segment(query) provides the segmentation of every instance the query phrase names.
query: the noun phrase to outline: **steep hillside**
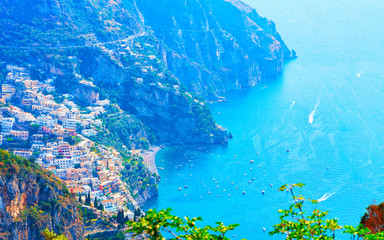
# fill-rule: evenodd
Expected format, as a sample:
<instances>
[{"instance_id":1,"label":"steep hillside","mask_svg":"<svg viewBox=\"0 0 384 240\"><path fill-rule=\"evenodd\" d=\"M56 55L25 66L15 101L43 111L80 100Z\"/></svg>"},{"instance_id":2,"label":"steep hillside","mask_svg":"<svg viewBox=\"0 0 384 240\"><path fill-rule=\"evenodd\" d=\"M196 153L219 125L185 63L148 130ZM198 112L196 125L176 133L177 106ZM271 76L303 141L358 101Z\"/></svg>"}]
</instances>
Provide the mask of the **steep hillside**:
<instances>
[{"instance_id":1,"label":"steep hillside","mask_svg":"<svg viewBox=\"0 0 384 240\"><path fill-rule=\"evenodd\" d=\"M273 23L261 17L251 8L239 1L213 0L197 0L185 1L123 0L109 1L87 0L82 1L64 0L5 0L0 2L0 60L8 64L24 65L33 70L41 69L39 78L56 77L56 88L63 93L71 93L85 106L93 103L99 99L109 98L127 112L134 115L155 133L158 142L175 144L186 143L222 143L227 141L226 132L217 127L204 100L196 95L212 100L219 98L225 91L253 86L261 79L275 76L281 71L284 61L290 57L290 52L277 34ZM80 83L85 79L92 84L85 86Z\"/></svg>"},{"instance_id":2,"label":"steep hillside","mask_svg":"<svg viewBox=\"0 0 384 240\"><path fill-rule=\"evenodd\" d=\"M201 0L183 1L165 0L161 1L151 0L138 0L138 7L144 16L145 24L150 26L158 38L163 41L166 46L164 50L164 60L171 72L184 84L190 89L212 99L222 94L226 91L254 86L259 80L275 76L282 70L283 62L291 57L291 53L285 45L277 31L273 22L259 16L255 10L238 0Z\"/></svg>"},{"instance_id":3,"label":"steep hillside","mask_svg":"<svg viewBox=\"0 0 384 240\"><path fill-rule=\"evenodd\" d=\"M36 164L31 163L24 159L11 155L7 151L0 150L0 238L13 240L20 239L44 239L41 232L46 228L65 235L70 239L83 239L83 224L77 207L78 203L63 184L50 172L44 170Z\"/></svg>"}]
</instances>

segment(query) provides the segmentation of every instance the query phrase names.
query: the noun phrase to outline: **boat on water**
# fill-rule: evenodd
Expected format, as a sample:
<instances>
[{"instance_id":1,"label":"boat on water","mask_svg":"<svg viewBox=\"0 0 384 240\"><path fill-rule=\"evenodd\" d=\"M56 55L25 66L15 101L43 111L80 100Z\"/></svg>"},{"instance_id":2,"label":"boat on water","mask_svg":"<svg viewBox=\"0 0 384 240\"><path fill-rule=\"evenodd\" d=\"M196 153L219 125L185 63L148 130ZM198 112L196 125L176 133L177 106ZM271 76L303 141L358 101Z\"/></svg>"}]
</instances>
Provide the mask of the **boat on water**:
<instances>
[{"instance_id":1,"label":"boat on water","mask_svg":"<svg viewBox=\"0 0 384 240\"><path fill-rule=\"evenodd\" d=\"M188 188L187 184L186 186L185 184L184 188Z\"/></svg>"}]
</instances>

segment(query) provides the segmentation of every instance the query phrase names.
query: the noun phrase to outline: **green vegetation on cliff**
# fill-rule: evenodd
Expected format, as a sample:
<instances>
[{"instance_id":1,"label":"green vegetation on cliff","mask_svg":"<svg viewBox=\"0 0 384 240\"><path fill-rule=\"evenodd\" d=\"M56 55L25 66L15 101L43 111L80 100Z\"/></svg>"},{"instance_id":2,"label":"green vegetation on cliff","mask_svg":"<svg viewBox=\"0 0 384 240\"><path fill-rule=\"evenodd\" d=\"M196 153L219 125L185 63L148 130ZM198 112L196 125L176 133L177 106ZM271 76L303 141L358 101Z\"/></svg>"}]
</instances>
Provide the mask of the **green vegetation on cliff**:
<instances>
[{"instance_id":1,"label":"green vegetation on cliff","mask_svg":"<svg viewBox=\"0 0 384 240\"><path fill-rule=\"evenodd\" d=\"M128 185L130 188L131 193L135 196L137 194L141 194L146 188L151 186L150 183L150 178L152 175L150 171L146 168L142 162L143 160L135 156L127 158L125 158L123 164L123 168L121 172L122 178Z\"/></svg>"},{"instance_id":2,"label":"green vegetation on cliff","mask_svg":"<svg viewBox=\"0 0 384 240\"><path fill-rule=\"evenodd\" d=\"M43 169L38 165L27 160L13 155L4 150L0 150L0 190L1 198L3 203L0 207L0 232L8 239L43 239L42 233L44 229L52 230L56 233L65 235L70 239L77 239L83 234L83 225L77 208L78 204L76 200L64 185L53 173Z\"/></svg>"},{"instance_id":3,"label":"green vegetation on cliff","mask_svg":"<svg viewBox=\"0 0 384 240\"><path fill-rule=\"evenodd\" d=\"M150 147L149 142L154 143L156 142L155 136L142 122L132 115L128 114L120 109L115 105L107 107L107 112L101 116L103 123L103 127L97 128L98 132L96 136L90 138L96 142L107 146L111 146L116 148L120 151L125 153L127 149L147 149Z\"/></svg>"}]
</instances>

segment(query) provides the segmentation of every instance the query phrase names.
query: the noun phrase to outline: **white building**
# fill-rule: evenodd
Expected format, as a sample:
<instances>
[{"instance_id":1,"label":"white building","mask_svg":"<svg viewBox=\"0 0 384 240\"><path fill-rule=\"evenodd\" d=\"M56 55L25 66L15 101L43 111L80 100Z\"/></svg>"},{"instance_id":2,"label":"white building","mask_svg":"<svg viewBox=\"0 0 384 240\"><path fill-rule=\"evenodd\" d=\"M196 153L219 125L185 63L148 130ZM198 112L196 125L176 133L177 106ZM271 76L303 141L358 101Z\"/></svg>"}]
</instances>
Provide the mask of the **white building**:
<instances>
[{"instance_id":1,"label":"white building","mask_svg":"<svg viewBox=\"0 0 384 240\"><path fill-rule=\"evenodd\" d=\"M40 116L37 118L37 122L39 126L44 126L48 128L53 129L55 124L57 124L57 119L54 119L50 116Z\"/></svg>"},{"instance_id":2,"label":"white building","mask_svg":"<svg viewBox=\"0 0 384 240\"><path fill-rule=\"evenodd\" d=\"M15 119L13 118L2 118L2 133L5 134L9 134L13 127L13 125L15 121Z\"/></svg>"},{"instance_id":3,"label":"white building","mask_svg":"<svg viewBox=\"0 0 384 240\"><path fill-rule=\"evenodd\" d=\"M83 135L87 137L91 136L95 136L96 135L96 131L92 129L84 129L81 131L82 135Z\"/></svg>"},{"instance_id":4,"label":"white building","mask_svg":"<svg viewBox=\"0 0 384 240\"><path fill-rule=\"evenodd\" d=\"M80 111L76 108L72 108L71 110L67 112L67 118L70 119L79 119L80 117Z\"/></svg>"},{"instance_id":5,"label":"white building","mask_svg":"<svg viewBox=\"0 0 384 240\"><path fill-rule=\"evenodd\" d=\"M16 151L16 149L13 153L14 155L22 157L28 159L32 157L32 152L30 151Z\"/></svg>"},{"instance_id":6,"label":"white building","mask_svg":"<svg viewBox=\"0 0 384 240\"><path fill-rule=\"evenodd\" d=\"M55 87L53 86L47 86L46 89L47 92L54 92L55 91Z\"/></svg>"},{"instance_id":7,"label":"white building","mask_svg":"<svg viewBox=\"0 0 384 240\"><path fill-rule=\"evenodd\" d=\"M54 164L60 168L61 169L63 169L74 168L74 164L72 159L68 158L62 158L54 160Z\"/></svg>"},{"instance_id":8,"label":"white building","mask_svg":"<svg viewBox=\"0 0 384 240\"><path fill-rule=\"evenodd\" d=\"M63 127L67 129L77 130L76 129L77 126L78 120L74 119L65 119L63 122Z\"/></svg>"},{"instance_id":9,"label":"white building","mask_svg":"<svg viewBox=\"0 0 384 240\"><path fill-rule=\"evenodd\" d=\"M7 84L3 84L2 87L2 99L6 101L9 101L12 97L16 91L14 86Z\"/></svg>"},{"instance_id":10,"label":"white building","mask_svg":"<svg viewBox=\"0 0 384 240\"><path fill-rule=\"evenodd\" d=\"M112 199L108 199L110 200L105 200L101 202L104 207L104 210L108 212L114 212L116 209L114 203Z\"/></svg>"},{"instance_id":11,"label":"white building","mask_svg":"<svg viewBox=\"0 0 384 240\"><path fill-rule=\"evenodd\" d=\"M66 170L64 169L57 169L56 172L56 174L59 178L64 179L66 178Z\"/></svg>"}]
</instances>

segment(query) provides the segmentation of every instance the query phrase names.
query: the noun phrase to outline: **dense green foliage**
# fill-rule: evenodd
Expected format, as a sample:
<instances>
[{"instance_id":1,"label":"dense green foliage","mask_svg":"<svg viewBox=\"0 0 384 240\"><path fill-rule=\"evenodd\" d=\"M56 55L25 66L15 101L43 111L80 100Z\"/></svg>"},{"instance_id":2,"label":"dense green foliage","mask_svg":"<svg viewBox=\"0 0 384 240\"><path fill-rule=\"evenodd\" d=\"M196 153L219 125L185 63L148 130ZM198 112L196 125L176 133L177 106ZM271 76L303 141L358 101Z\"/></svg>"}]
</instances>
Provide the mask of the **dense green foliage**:
<instances>
[{"instance_id":1,"label":"dense green foliage","mask_svg":"<svg viewBox=\"0 0 384 240\"><path fill-rule=\"evenodd\" d=\"M105 236L105 233L101 232L102 233L97 233L86 237L86 240L125 240L126 238L124 232L119 231L119 232L112 234L107 235L109 236ZM111 235L113 236L110 236Z\"/></svg>"},{"instance_id":2,"label":"dense green foliage","mask_svg":"<svg viewBox=\"0 0 384 240\"><path fill-rule=\"evenodd\" d=\"M194 115L197 120L195 132L193 134L197 136L198 136L202 135L206 137L208 136L217 130L215 127L215 123L212 115L211 114L210 109L202 101L203 105L199 103L194 102L192 105L192 111Z\"/></svg>"},{"instance_id":3,"label":"dense green foliage","mask_svg":"<svg viewBox=\"0 0 384 240\"><path fill-rule=\"evenodd\" d=\"M46 229L43 231L44 239L47 240L67 240L67 238L63 235L58 235L53 232L54 231L48 231L50 230Z\"/></svg>"},{"instance_id":4,"label":"dense green foliage","mask_svg":"<svg viewBox=\"0 0 384 240\"><path fill-rule=\"evenodd\" d=\"M137 222L129 222L130 229L128 231L134 233L134 236L145 234L149 235L151 240L165 240L162 234L166 232L173 235L174 239L195 239L218 240L229 240L225 235L228 231L232 230L239 225L238 224L234 224L227 226L220 222L217 222L215 227L207 226L200 228L196 226L196 221L203 221L200 217L190 219L186 217L182 219L176 216L171 215L171 209L158 211L154 210L148 211L145 217L143 217Z\"/></svg>"},{"instance_id":5,"label":"dense green foliage","mask_svg":"<svg viewBox=\"0 0 384 240\"><path fill-rule=\"evenodd\" d=\"M155 138L152 132L147 128L143 124L143 123L132 115L126 113L120 109L115 105L114 105L107 108L107 113L103 114L101 118L104 124L102 128L98 129L98 134L90 139L98 143L108 146L111 146L116 148L123 152L126 152L126 148L130 149L134 148L139 149L148 149L150 145L150 141L155 143ZM149 139L146 138L147 134Z\"/></svg>"},{"instance_id":6,"label":"dense green foliage","mask_svg":"<svg viewBox=\"0 0 384 240\"><path fill-rule=\"evenodd\" d=\"M130 158L125 158L123 162L123 168L121 172L121 174L122 180L126 182L130 188L131 193L134 195L135 192L141 193L144 190L149 186L149 179L151 176L151 172L143 165L142 160L136 156L134 156Z\"/></svg>"}]
</instances>

